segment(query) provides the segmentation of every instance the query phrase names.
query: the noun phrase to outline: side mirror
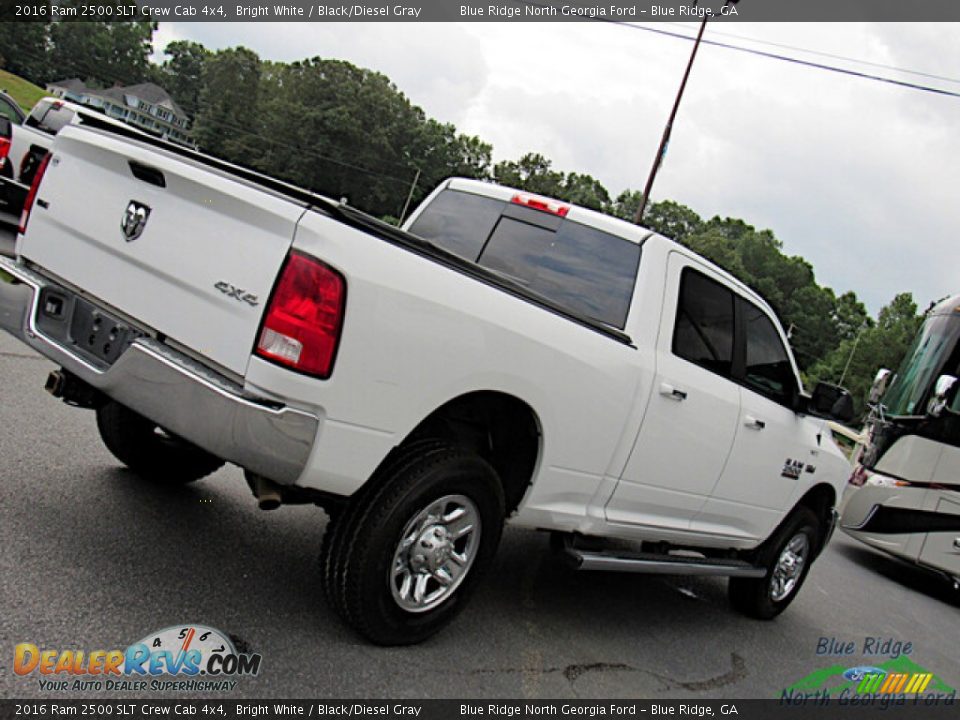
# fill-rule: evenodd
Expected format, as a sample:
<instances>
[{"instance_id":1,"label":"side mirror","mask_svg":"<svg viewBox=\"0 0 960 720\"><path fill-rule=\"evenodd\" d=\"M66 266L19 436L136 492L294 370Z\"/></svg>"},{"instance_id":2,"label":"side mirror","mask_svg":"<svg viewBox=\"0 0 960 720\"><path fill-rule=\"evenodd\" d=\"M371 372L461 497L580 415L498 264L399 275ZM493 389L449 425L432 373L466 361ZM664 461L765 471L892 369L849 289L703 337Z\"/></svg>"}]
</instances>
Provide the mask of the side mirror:
<instances>
[{"instance_id":1,"label":"side mirror","mask_svg":"<svg viewBox=\"0 0 960 720\"><path fill-rule=\"evenodd\" d=\"M940 375L936 382L933 395L928 404L927 414L933 417L940 417L944 411L946 411L955 398L960 385L957 377L949 375Z\"/></svg>"},{"instance_id":2,"label":"side mirror","mask_svg":"<svg viewBox=\"0 0 960 720\"><path fill-rule=\"evenodd\" d=\"M885 392L893 374L891 370L882 367L877 373L873 381L868 397L868 403L872 405L877 404Z\"/></svg>"},{"instance_id":3,"label":"side mirror","mask_svg":"<svg viewBox=\"0 0 960 720\"><path fill-rule=\"evenodd\" d=\"M9 139L12 135L12 124L9 118L0 115L0 137Z\"/></svg>"},{"instance_id":4,"label":"side mirror","mask_svg":"<svg viewBox=\"0 0 960 720\"><path fill-rule=\"evenodd\" d=\"M854 417L854 407L852 398L849 392L843 388L829 383L818 382L814 389L810 402L810 411L814 414L846 423L852 421Z\"/></svg>"}]
</instances>

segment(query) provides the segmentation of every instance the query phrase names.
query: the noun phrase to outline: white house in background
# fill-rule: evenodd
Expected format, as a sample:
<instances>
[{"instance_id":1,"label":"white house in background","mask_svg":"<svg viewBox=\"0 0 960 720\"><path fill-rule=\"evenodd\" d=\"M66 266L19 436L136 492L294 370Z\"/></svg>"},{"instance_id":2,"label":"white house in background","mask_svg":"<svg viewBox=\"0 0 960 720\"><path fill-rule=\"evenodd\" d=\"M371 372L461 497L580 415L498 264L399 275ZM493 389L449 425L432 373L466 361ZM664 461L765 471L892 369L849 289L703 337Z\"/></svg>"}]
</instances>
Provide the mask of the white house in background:
<instances>
[{"instance_id":1,"label":"white house in background","mask_svg":"<svg viewBox=\"0 0 960 720\"><path fill-rule=\"evenodd\" d=\"M46 90L53 96L99 109L108 116L131 124L147 132L181 144L194 145L188 131L190 119L162 87L152 83L145 83L123 87L119 86L106 89L102 89L86 86L80 79L75 78L47 84Z\"/></svg>"}]
</instances>

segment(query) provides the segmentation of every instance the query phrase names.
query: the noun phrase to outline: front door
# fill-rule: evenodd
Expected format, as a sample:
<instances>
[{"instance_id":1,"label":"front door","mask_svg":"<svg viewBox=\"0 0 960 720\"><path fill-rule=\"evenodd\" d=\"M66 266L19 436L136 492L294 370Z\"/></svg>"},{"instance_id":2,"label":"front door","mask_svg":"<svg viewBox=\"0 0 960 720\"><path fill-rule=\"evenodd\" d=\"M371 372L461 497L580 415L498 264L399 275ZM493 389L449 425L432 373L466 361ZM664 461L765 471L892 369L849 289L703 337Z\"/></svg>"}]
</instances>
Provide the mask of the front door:
<instances>
[{"instance_id":1,"label":"front door","mask_svg":"<svg viewBox=\"0 0 960 720\"><path fill-rule=\"evenodd\" d=\"M692 524L696 531L745 538L767 537L799 496L798 490L803 477L817 472L821 421L796 413L792 408L793 400L799 391L798 381L781 333L771 317L759 306L741 297L738 301L740 333L744 339L745 355L742 368L735 370L740 380L740 413L732 451L714 491Z\"/></svg>"}]
</instances>

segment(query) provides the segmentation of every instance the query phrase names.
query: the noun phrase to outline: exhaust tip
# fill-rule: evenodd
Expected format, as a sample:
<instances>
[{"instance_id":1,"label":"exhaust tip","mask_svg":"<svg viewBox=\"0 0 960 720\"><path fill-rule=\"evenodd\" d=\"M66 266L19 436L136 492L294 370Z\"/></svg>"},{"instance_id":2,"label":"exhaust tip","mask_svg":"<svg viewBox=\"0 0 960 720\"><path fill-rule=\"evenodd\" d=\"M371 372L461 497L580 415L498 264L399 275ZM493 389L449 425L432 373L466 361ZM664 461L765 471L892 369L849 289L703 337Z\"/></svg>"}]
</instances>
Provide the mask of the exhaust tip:
<instances>
[{"instance_id":1,"label":"exhaust tip","mask_svg":"<svg viewBox=\"0 0 960 720\"><path fill-rule=\"evenodd\" d=\"M261 496L258 500L258 508L265 511L274 510L280 507L281 503L281 499L279 494L268 496Z\"/></svg>"},{"instance_id":2,"label":"exhaust tip","mask_svg":"<svg viewBox=\"0 0 960 720\"><path fill-rule=\"evenodd\" d=\"M283 502L282 488L275 483L261 476L247 472L245 475L252 492L257 501L259 509L264 510L276 510Z\"/></svg>"}]
</instances>

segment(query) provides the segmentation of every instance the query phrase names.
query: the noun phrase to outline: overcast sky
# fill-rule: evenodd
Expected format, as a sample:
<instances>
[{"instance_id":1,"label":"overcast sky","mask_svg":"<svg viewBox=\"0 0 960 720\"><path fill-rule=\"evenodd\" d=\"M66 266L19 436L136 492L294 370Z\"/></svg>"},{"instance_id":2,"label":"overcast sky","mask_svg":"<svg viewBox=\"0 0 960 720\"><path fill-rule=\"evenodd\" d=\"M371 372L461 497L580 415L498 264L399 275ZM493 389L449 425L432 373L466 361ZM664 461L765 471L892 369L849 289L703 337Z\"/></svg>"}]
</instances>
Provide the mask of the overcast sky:
<instances>
[{"instance_id":1,"label":"overcast sky","mask_svg":"<svg viewBox=\"0 0 960 720\"><path fill-rule=\"evenodd\" d=\"M704 45L698 57L652 198L677 200L705 216L732 216L774 231L788 254L800 254L812 263L819 282L841 293L852 288L874 314L899 291L911 291L923 310L929 301L960 291L956 230L960 223L960 100ZM214 49L244 44L266 59L288 61L315 56L343 59L385 73L412 101L434 117L493 143L495 160L514 159L531 150L553 159L555 169L588 173L603 183L613 197L626 188L642 188L691 47L689 42L608 23L351 23L161 24L153 44L160 50L173 39L192 39ZM754 43L747 38L960 79L960 24L756 24L716 22L704 37L960 92L960 84ZM692 34L697 26L657 24L647 26Z\"/></svg>"}]
</instances>

